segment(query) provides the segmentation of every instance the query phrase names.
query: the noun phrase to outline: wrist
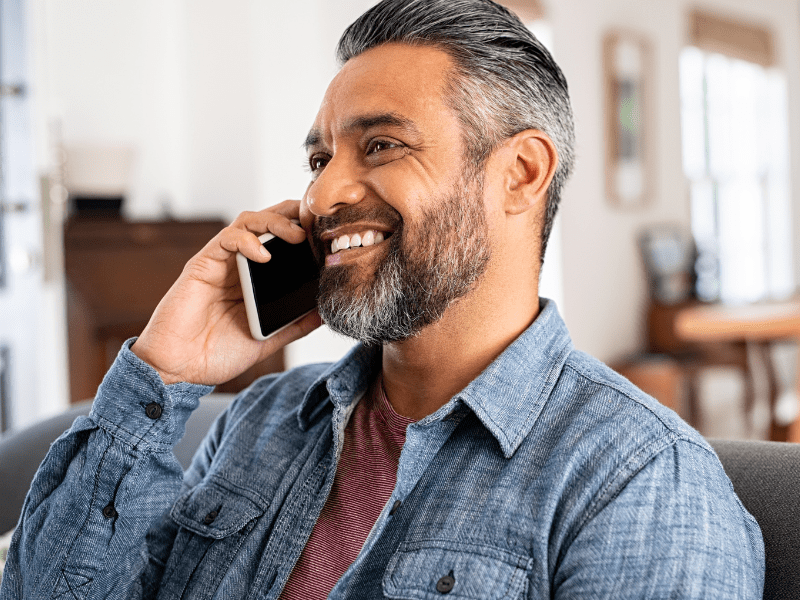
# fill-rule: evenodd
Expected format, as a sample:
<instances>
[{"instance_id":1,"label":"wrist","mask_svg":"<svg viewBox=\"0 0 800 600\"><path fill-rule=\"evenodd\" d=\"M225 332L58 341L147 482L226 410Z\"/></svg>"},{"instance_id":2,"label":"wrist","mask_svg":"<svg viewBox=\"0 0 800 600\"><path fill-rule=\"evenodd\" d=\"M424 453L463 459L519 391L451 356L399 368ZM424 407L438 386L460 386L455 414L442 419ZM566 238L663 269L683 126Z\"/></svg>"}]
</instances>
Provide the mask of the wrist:
<instances>
[{"instance_id":1,"label":"wrist","mask_svg":"<svg viewBox=\"0 0 800 600\"><path fill-rule=\"evenodd\" d=\"M183 379L161 368L158 363L157 359L154 358L146 345L137 340L134 344L130 346L130 350L141 360L155 370L165 385L168 385L182 381Z\"/></svg>"}]
</instances>

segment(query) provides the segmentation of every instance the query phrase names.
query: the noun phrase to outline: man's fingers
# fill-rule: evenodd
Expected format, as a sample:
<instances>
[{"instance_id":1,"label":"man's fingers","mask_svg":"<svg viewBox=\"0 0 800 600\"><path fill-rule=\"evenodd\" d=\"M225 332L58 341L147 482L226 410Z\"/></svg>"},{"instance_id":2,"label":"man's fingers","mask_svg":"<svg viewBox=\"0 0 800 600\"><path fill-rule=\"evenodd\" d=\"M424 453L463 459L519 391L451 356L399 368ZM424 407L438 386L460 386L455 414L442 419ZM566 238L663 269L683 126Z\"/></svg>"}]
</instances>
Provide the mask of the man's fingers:
<instances>
[{"instance_id":1,"label":"man's fingers","mask_svg":"<svg viewBox=\"0 0 800 600\"><path fill-rule=\"evenodd\" d=\"M288 200L264 210L256 212L247 211L240 214L231 226L233 227L245 229L257 235L269 232L292 243L301 243L305 238L305 231L297 224L290 221L299 218L299 201L293 200Z\"/></svg>"},{"instance_id":2,"label":"man's fingers","mask_svg":"<svg viewBox=\"0 0 800 600\"><path fill-rule=\"evenodd\" d=\"M203 253L209 258L223 261L229 259L235 252L240 252L249 259L258 262L267 262L270 258L269 253L258 240L258 236L268 232L291 243L302 243L307 237L304 229L289 219L296 219L299 213L299 201L287 200L277 205L258 212L246 211L240 214L231 225L222 230L207 246Z\"/></svg>"},{"instance_id":3,"label":"man's fingers","mask_svg":"<svg viewBox=\"0 0 800 600\"><path fill-rule=\"evenodd\" d=\"M262 246L257 237L252 233L245 230L233 227L225 227L204 249L201 254L210 259L220 261L228 261L237 251L241 253L252 260L259 262L265 262L270 259L268 255L264 255L261 251Z\"/></svg>"}]
</instances>

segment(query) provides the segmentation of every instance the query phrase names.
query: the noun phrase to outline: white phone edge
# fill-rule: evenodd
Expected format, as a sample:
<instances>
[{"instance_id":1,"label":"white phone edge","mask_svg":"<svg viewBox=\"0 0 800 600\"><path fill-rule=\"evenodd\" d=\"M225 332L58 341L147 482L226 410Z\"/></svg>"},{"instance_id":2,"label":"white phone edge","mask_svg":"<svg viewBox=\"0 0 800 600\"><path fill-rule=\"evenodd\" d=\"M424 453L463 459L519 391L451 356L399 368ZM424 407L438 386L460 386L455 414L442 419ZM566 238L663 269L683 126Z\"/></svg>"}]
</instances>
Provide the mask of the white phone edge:
<instances>
[{"instance_id":1,"label":"white phone edge","mask_svg":"<svg viewBox=\"0 0 800 600\"><path fill-rule=\"evenodd\" d=\"M262 334L257 307L253 291L252 281L247 257L237 251L236 261L242 289L249 329L252 337L257 340L262 341L267 340L289 326L297 322L312 311L307 312L266 336ZM260 243L263 244L277 236L271 233L264 233L258 237ZM298 219L291 219L292 223L299 224Z\"/></svg>"},{"instance_id":2,"label":"white phone edge","mask_svg":"<svg viewBox=\"0 0 800 600\"><path fill-rule=\"evenodd\" d=\"M258 316L258 312L253 290L253 286L247 258L241 252L237 252L236 259L243 295L248 323L251 335L254 339L262 341L267 339L282 329L283 327L267 336L262 334ZM275 237L272 233L265 233L258 237L260 243L262 244Z\"/></svg>"}]
</instances>

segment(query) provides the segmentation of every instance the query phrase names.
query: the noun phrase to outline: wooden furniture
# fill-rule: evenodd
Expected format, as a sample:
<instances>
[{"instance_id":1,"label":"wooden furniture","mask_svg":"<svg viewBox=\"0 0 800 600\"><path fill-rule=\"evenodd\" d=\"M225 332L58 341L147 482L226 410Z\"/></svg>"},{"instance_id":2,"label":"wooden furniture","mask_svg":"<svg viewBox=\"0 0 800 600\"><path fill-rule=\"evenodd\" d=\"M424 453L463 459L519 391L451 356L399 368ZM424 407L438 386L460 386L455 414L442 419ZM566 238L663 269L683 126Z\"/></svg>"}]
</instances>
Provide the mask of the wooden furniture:
<instances>
[{"instance_id":1,"label":"wooden furniture","mask_svg":"<svg viewBox=\"0 0 800 600\"><path fill-rule=\"evenodd\" d=\"M743 378L745 389L745 415L749 418L751 408L754 403L755 395L752 374L749 367L746 344L742 342L722 343L700 343L688 340L678 335L675 329L675 321L684 312L699 305L695 300L674 304L651 303L648 310L647 327L648 352L667 355L676 361L682 371L686 390L686 405L685 418L695 427L702 430L704 425L699 392L699 377L704 369L714 366L728 366L739 370Z\"/></svg>"},{"instance_id":2,"label":"wooden furniture","mask_svg":"<svg viewBox=\"0 0 800 600\"><path fill-rule=\"evenodd\" d=\"M762 360L770 381L770 397L773 414L778 392L777 380L769 353L769 343L790 338L800 341L800 299L781 303L766 303L737 307L721 305L704 305L694 301L670 306L654 304L649 307L647 321L649 351L666 353L676 358L686 373L688 384L689 421L698 428L702 423L697 387L698 375L701 370L710 366L733 366L741 370L745 384L744 414L749 420L754 402L753 378L748 359L748 346L757 352ZM770 438L776 441L800 441L800 423L796 422L787 427L777 423L772 419ZM800 365L798 365L797 389L800 394Z\"/></svg>"},{"instance_id":3,"label":"wooden furniture","mask_svg":"<svg viewBox=\"0 0 800 600\"><path fill-rule=\"evenodd\" d=\"M94 397L97 387L116 356L123 341L140 333L160 300L180 274L186 262L226 225L220 220L176 221L129 221L121 219L75 218L66 221L64 233L64 254L67 285L67 302L70 397L72 403ZM219 392L237 392L263 373L283 370L283 354L279 353L233 381L218 387Z\"/></svg>"},{"instance_id":4,"label":"wooden furniture","mask_svg":"<svg viewBox=\"0 0 800 600\"><path fill-rule=\"evenodd\" d=\"M683 393L685 386L685 376L678 361L664 354L651 354L647 355L640 355L609 365L616 371L632 382L636 386L682 416L686 416L684 408Z\"/></svg>"},{"instance_id":5,"label":"wooden furniture","mask_svg":"<svg viewBox=\"0 0 800 600\"><path fill-rule=\"evenodd\" d=\"M777 386L777 379L769 353L769 344L776 341L790 339L800 343L800 298L789 301L768 303L734 307L721 305L695 306L680 312L675 319L675 332L681 339L697 343L722 343L751 345L761 356L769 378L770 386L770 403L773 415L778 393ZM770 436L773 441L783 441L800 442L800 420L796 419L788 426L777 424L773 416ZM796 379L795 386L797 398L800 398L800 358L796 370Z\"/></svg>"}]
</instances>

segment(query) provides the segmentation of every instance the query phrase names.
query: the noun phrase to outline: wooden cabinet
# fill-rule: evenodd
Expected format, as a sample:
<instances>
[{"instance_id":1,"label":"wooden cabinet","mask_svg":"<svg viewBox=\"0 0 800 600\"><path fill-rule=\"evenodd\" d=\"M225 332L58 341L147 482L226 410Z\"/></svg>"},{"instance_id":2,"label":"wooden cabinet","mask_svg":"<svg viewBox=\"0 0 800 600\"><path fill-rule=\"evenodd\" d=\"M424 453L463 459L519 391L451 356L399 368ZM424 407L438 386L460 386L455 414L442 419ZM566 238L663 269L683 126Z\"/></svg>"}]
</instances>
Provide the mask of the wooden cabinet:
<instances>
[{"instance_id":1,"label":"wooden cabinet","mask_svg":"<svg viewBox=\"0 0 800 600\"><path fill-rule=\"evenodd\" d=\"M176 221L130 221L119 219L98 219L76 218L65 223L64 245L67 297L69 370L71 402L92 398L124 340L140 333L160 300L180 274L186 262L226 225L220 220ZM258 375L283 369L283 354L279 353L232 382L218 387L219 391L239 391Z\"/></svg>"}]
</instances>

